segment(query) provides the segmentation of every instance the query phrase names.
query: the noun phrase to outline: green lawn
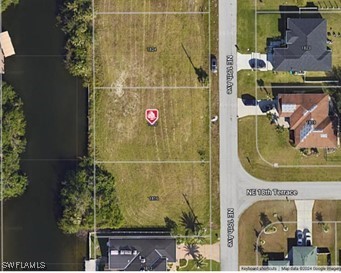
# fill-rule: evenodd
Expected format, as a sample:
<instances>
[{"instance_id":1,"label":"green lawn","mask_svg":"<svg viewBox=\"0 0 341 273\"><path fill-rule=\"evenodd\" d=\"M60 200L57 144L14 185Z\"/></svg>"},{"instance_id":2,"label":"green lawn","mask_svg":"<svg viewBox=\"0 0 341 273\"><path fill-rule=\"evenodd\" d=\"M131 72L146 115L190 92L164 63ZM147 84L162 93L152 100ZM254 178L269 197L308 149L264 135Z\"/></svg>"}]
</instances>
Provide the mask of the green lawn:
<instances>
[{"instance_id":1,"label":"green lawn","mask_svg":"<svg viewBox=\"0 0 341 273\"><path fill-rule=\"evenodd\" d=\"M180 271L211 271L211 268L210 263L212 263L212 271L220 271L220 263L217 262L213 260L206 260L206 266L205 266L201 268L197 268L194 261L192 260L188 260L188 263L186 267L177 270Z\"/></svg>"},{"instance_id":2,"label":"green lawn","mask_svg":"<svg viewBox=\"0 0 341 273\"><path fill-rule=\"evenodd\" d=\"M306 5L308 2L312 2L316 5L318 5L318 1L310 0L262 0L262 2L261 2L258 0L257 1L257 10L278 10L278 9L280 5L285 5L287 6L292 5L301 7L306 6Z\"/></svg>"},{"instance_id":3,"label":"green lawn","mask_svg":"<svg viewBox=\"0 0 341 273\"><path fill-rule=\"evenodd\" d=\"M336 153L331 154L327 156L327 161L323 149L319 150L319 154L312 156L303 156L299 151L299 150L291 146L289 142L289 133L288 129L287 129L280 133L275 130L275 125L271 125L267 117L259 116L257 120L258 124L258 136L257 136L259 152L265 160L271 163L277 163L280 165L320 165L341 164L341 149L338 149ZM285 157L282 155L285 154Z\"/></svg>"},{"instance_id":4,"label":"green lawn","mask_svg":"<svg viewBox=\"0 0 341 273\"><path fill-rule=\"evenodd\" d=\"M328 264L327 259L327 255L318 255L317 264L319 266L327 266Z\"/></svg>"},{"instance_id":5,"label":"green lawn","mask_svg":"<svg viewBox=\"0 0 341 273\"><path fill-rule=\"evenodd\" d=\"M157 0L143 0L145 1L137 0L129 0L131 1L123 0L96 0L95 3L96 10L101 11L127 12L146 12L150 11L167 12L175 12L204 11L208 11L208 0L186 1L181 1L165 0L161 1Z\"/></svg>"},{"instance_id":6,"label":"green lawn","mask_svg":"<svg viewBox=\"0 0 341 273\"><path fill-rule=\"evenodd\" d=\"M238 125L239 158L244 168L255 177L270 181L338 181L341 176L341 168L323 168L319 167L313 168L296 167L284 168L275 168L269 165L262 160L256 148L255 117L247 117L239 120ZM286 134L278 134L270 124L266 117L258 117L258 129L260 127L258 139L259 150L262 156L271 163L277 163L297 165L311 164L315 165L319 164L323 165L330 164L334 165L341 163L340 158L340 151L333 155L328 157L328 161L321 155L318 157L303 157L286 142ZM336 159L332 161L331 157Z\"/></svg>"},{"instance_id":7,"label":"green lawn","mask_svg":"<svg viewBox=\"0 0 341 273\"><path fill-rule=\"evenodd\" d=\"M98 160L106 161L145 160L189 160L194 161L209 160L209 128L208 89L200 89L148 90L142 89L140 90L122 90L121 94L114 90L102 90L96 91L96 148ZM146 108L155 108L159 110L159 118L157 126L149 126L145 119L145 112Z\"/></svg>"},{"instance_id":8,"label":"green lawn","mask_svg":"<svg viewBox=\"0 0 341 273\"><path fill-rule=\"evenodd\" d=\"M183 212L189 213L189 204L206 230L219 229L219 186L218 167L212 170L212 223L209 223L210 215L210 178L209 163L198 164L166 163L160 161L210 161L209 145L210 137L209 90L206 83L199 82L199 78L209 77L209 63L208 14L152 14L148 11L163 12L208 11L209 1L204 0L186 1L158 1L154 0L138 1L111 0L107 1L95 0L96 11L128 11L145 12L145 14L97 14L95 24L95 39L96 83L97 87L108 87L104 89L96 89L95 108L90 117L95 120L95 143L90 143L91 149L96 151L97 161L114 161L103 166L115 176L118 196L124 219L124 227L138 228L161 227L165 225L164 217L169 217L180 225L180 218ZM159 109L159 119L156 127L148 126L145 120L145 111L148 107ZM140 162L135 164L113 163L117 161L145 161L159 161L154 164ZM215 96L212 92L212 100L218 110L218 88ZM217 29L217 25L212 27L212 40L216 41ZM218 148L212 144L212 152L219 161ZM158 196L160 201L149 201L148 196ZM190 89L155 88L189 86ZM146 47L156 47L156 52L148 52ZM213 134L220 135L217 129ZM185 231L180 227L181 234Z\"/></svg>"},{"instance_id":9,"label":"green lawn","mask_svg":"<svg viewBox=\"0 0 341 273\"><path fill-rule=\"evenodd\" d=\"M278 21L280 19L280 15L278 14L258 14L257 17L257 33L256 37L257 41L257 52L261 53L265 53L267 52L266 47L267 49L267 39L270 38L276 38L281 36L281 33L279 32Z\"/></svg>"},{"instance_id":10,"label":"green lawn","mask_svg":"<svg viewBox=\"0 0 341 273\"><path fill-rule=\"evenodd\" d=\"M209 206L209 164L142 164L138 164L104 164L104 167L113 174L116 180L116 188L124 220L123 227L135 228L138 227L161 227L165 225L164 217L168 217L177 223L181 232L180 218L183 212L189 213L191 207L198 218L198 221L202 223L204 228L209 229L209 219L210 215ZM159 201L150 201L148 196L158 196Z\"/></svg>"},{"instance_id":11,"label":"green lawn","mask_svg":"<svg viewBox=\"0 0 341 273\"><path fill-rule=\"evenodd\" d=\"M333 13L335 14L329 13L325 13L321 16L327 20L327 31L331 32L332 35L333 31L337 34L341 32L341 20L340 13ZM332 40L332 45L329 45L332 51L332 58L333 66L340 66L341 64L341 39L340 37L336 37L336 38L331 35L327 37ZM341 6L341 2L339 5Z\"/></svg>"},{"instance_id":12,"label":"green lawn","mask_svg":"<svg viewBox=\"0 0 341 273\"><path fill-rule=\"evenodd\" d=\"M117 14L115 15L100 15L96 16L95 34L96 82L102 86L130 87L153 86L183 86L200 87L204 85L197 79L208 77L209 70L208 33L208 14L168 14L167 16L158 14ZM146 51L150 47L156 48L155 52Z\"/></svg>"},{"instance_id":13,"label":"green lawn","mask_svg":"<svg viewBox=\"0 0 341 273\"><path fill-rule=\"evenodd\" d=\"M254 0L242 0L238 1L237 10L238 15L237 18L237 43L240 50L238 51L241 53L249 53L254 52L255 48L255 15Z\"/></svg>"},{"instance_id":14,"label":"green lawn","mask_svg":"<svg viewBox=\"0 0 341 273\"><path fill-rule=\"evenodd\" d=\"M301 76L291 75L287 72L280 72L262 71L242 70L238 72L237 76L238 80L238 97L240 97L244 94L249 94L256 97L256 86L257 88L257 99L267 99L268 96L273 97L273 90L275 93L280 86L292 86L294 88L303 84L303 79ZM256 81L256 76L258 81Z\"/></svg>"}]
</instances>

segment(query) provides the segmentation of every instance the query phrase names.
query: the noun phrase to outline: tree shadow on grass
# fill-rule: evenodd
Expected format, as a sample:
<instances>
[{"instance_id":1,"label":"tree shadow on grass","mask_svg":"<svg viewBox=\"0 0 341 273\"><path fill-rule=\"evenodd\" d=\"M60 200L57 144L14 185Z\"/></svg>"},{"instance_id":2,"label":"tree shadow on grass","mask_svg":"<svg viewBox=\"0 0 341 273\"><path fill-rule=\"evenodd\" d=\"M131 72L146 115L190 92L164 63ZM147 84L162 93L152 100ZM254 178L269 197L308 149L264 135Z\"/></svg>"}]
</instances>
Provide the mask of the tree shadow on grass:
<instances>
[{"instance_id":1,"label":"tree shadow on grass","mask_svg":"<svg viewBox=\"0 0 341 273\"><path fill-rule=\"evenodd\" d=\"M197 76L198 82L204 85L208 84L208 77L209 79L207 72L200 66L199 68L195 66L192 60L190 55L188 53L183 44L181 44L182 48L186 55L194 70Z\"/></svg>"}]
</instances>

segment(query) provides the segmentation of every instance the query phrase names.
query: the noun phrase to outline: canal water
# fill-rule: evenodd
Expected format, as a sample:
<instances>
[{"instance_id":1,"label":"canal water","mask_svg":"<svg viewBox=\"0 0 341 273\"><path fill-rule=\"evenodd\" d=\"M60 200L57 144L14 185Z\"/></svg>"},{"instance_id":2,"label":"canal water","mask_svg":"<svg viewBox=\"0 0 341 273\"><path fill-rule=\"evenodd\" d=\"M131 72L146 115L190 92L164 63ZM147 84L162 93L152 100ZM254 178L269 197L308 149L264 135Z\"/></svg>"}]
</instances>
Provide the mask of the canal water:
<instances>
[{"instance_id":1,"label":"canal water","mask_svg":"<svg viewBox=\"0 0 341 273\"><path fill-rule=\"evenodd\" d=\"M33 262L42 262L46 264L48 270L82 270L83 265L82 260L86 256L87 240L71 235L65 235L58 230L57 221L60 211L58 195L60 183L66 171L77 167L77 158L86 154L87 126L87 94L80 81L68 74L63 63L63 52L64 36L56 24L57 0L21 0L19 5L9 8L2 16L3 30L8 30L17 54L6 59L4 80L11 84L20 95L24 103L24 110L27 121L27 149L22 158L22 169L27 174L29 181L28 189L23 196L4 202L4 253L4 261Z\"/></svg>"}]
</instances>

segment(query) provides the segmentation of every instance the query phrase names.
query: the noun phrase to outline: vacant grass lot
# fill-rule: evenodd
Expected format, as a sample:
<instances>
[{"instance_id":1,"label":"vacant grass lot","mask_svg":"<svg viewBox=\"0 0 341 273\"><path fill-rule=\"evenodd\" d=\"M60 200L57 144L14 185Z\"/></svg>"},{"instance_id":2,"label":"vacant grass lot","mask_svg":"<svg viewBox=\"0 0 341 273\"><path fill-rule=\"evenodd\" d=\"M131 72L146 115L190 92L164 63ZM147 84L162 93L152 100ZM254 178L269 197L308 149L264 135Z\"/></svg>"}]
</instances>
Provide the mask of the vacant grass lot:
<instances>
[{"instance_id":1,"label":"vacant grass lot","mask_svg":"<svg viewBox=\"0 0 341 273\"><path fill-rule=\"evenodd\" d=\"M327 167L306 168L302 167L274 168L263 161L260 157L256 148L255 117L247 117L239 120L238 123L239 158L244 168L255 177L270 181L338 181L341 176L341 168L325 168ZM318 157L302 157L285 142L285 134L279 135L269 123L266 117L258 117L258 128L262 128L259 131L258 142L261 154L269 159L274 160L270 163L283 162L283 166L290 164L295 165L312 164L316 165L319 164L323 165L330 164L340 164L340 151L336 154L328 156L328 161L325 160L322 154ZM337 158L332 161L332 157Z\"/></svg>"},{"instance_id":2,"label":"vacant grass lot","mask_svg":"<svg viewBox=\"0 0 341 273\"><path fill-rule=\"evenodd\" d=\"M293 201L260 201L248 208L241 216L239 222L239 266L248 265L256 265L256 257L255 246L258 235L264 228L263 221L266 218L272 223L278 222L278 217L282 217L284 224L286 221L291 222L295 222L297 217L296 212L296 207ZM262 246L265 253L278 252L282 252L286 256L288 249L288 238L295 238L296 224L285 224L289 228L287 232L283 232L282 224L279 223L275 225L277 228L277 232L273 234L261 235L261 239L265 240L265 244ZM258 253L259 257L259 265L261 265L261 257ZM277 213L277 217L273 214ZM261 212L264 217L261 217Z\"/></svg>"},{"instance_id":3,"label":"vacant grass lot","mask_svg":"<svg viewBox=\"0 0 341 273\"><path fill-rule=\"evenodd\" d=\"M114 15L100 15L96 16L95 33L95 43L96 77L97 85L115 87L183 86L200 87L204 85L199 80L201 80L208 77L209 69L208 34L208 15L199 14L171 15L150 14L140 15L134 14ZM146 47L156 47L156 52L148 52Z\"/></svg>"},{"instance_id":4,"label":"vacant grass lot","mask_svg":"<svg viewBox=\"0 0 341 273\"><path fill-rule=\"evenodd\" d=\"M116 89L111 90L97 90L96 95L96 148L98 160L109 161L140 160L190 160L194 161L209 160L209 128L208 89L142 90L122 90L120 94ZM159 110L159 119L156 126L149 126L145 119L145 112L146 108L155 108Z\"/></svg>"},{"instance_id":5,"label":"vacant grass lot","mask_svg":"<svg viewBox=\"0 0 341 273\"><path fill-rule=\"evenodd\" d=\"M175 221L180 225L179 221L183 211L188 213L191 207L201 223L209 230L209 164L194 164L104 164L104 167L110 171L116 178L116 187L124 220L124 227L156 227L165 225L164 218L168 217ZM148 196L158 196L160 201L149 201ZM189 200L187 204L183 195Z\"/></svg>"},{"instance_id":6,"label":"vacant grass lot","mask_svg":"<svg viewBox=\"0 0 341 273\"><path fill-rule=\"evenodd\" d=\"M198 11L203 12L208 11L208 0L176 0L178 1L170 0L128 0L95 0L95 6L97 11L102 11L109 12L107 11L116 12L146 12L150 11L165 12L179 12Z\"/></svg>"}]
</instances>

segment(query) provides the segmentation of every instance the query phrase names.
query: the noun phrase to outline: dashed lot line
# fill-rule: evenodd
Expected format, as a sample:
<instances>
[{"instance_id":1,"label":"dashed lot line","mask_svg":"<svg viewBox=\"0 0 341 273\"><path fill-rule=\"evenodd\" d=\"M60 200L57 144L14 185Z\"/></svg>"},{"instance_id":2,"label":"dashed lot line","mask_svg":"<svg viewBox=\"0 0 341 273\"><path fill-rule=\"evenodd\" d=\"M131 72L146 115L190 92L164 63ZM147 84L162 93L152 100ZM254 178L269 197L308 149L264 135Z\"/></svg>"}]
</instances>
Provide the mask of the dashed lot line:
<instances>
[{"instance_id":1,"label":"dashed lot line","mask_svg":"<svg viewBox=\"0 0 341 273\"><path fill-rule=\"evenodd\" d=\"M98 90L105 90L120 89L124 90L125 89L131 89L133 90L138 89L136 90L143 89L165 89L163 90L172 89L208 89L211 87L207 86L168 86L149 86L143 87L145 86L137 87L117 87L113 86L111 87L96 87L93 89Z\"/></svg>"},{"instance_id":2,"label":"dashed lot line","mask_svg":"<svg viewBox=\"0 0 341 273\"><path fill-rule=\"evenodd\" d=\"M161 160L141 160L133 161L135 160L127 161L121 160L123 161L95 161L96 164L208 164L211 162L209 161L194 161L168 160L163 161Z\"/></svg>"},{"instance_id":3,"label":"dashed lot line","mask_svg":"<svg viewBox=\"0 0 341 273\"><path fill-rule=\"evenodd\" d=\"M330 13L341 13L341 10L324 10L310 11L304 10L300 12L301 11L288 11L264 10L256 10L256 14L313 14Z\"/></svg>"},{"instance_id":4,"label":"dashed lot line","mask_svg":"<svg viewBox=\"0 0 341 273\"><path fill-rule=\"evenodd\" d=\"M151 12L95 12L95 15L154 15L152 14L161 15L165 15L169 14L174 15L183 14L181 15L192 14L207 14L210 12L194 12L196 11L188 12L169 12L165 11L161 12L153 12L149 11Z\"/></svg>"},{"instance_id":5,"label":"dashed lot line","mask_svg":"<svg viewBox=\"0 0 341 273\"><path fill-rule=\"evenodd\" d=\"M210 208L210 235L204 236L173 236L176 238L210 238L210 241L212 241L212 229L211 225L212 217L212 170L211 157L212 153L211 132L211 124L209 119L209 160L197 161L183 161L179 160L153 161L144 160L132 161L97 161L94 155L94 159L95 164L209 164L210 168L209 173L209 188L210 196L209 200ZM102 90L111 90L119 88L128 90L155 89L159 89L162 91L168 90L195 89L201 90L206 89L211 91L211 75L209 74L210 81L209 82L209 86L160 86L120 87L95 87L95 69L94 67L93 76L93 91ZM155 14L167 15L168 14L206 14L210 15L210 11L206 12L93 12L93 16L97 15L124 14L148 15ZM208 43L209 48L208 57L210 63L210 18L208 21L209 28ZM211 116L211 93L210 91L208 102L209 116ZM93 52L93 66L94 64L95 52ZM95 51L94 48L94 36L93 39L93 51ZM93 37L95 30L94 32L95 24L93 26ZM210 263L210 268L212 271L212 263ZM94 232L96 229L96 223L95 221ZM96 180L95 175L94 173L94 180ZM94 118L94 126L96 124ZM99 238L101 236L94 236ZM94 23L94 17L92 22ZM95 139L95 133L94 135L94 141ZM95 105L94 110L95 112ZM94 185L95 188L95 182Z\"/></svg>"}]
</instances>

